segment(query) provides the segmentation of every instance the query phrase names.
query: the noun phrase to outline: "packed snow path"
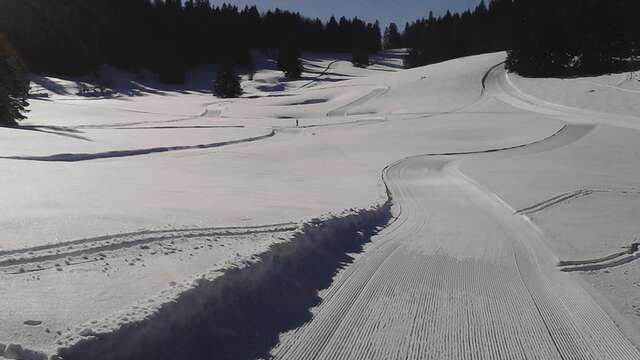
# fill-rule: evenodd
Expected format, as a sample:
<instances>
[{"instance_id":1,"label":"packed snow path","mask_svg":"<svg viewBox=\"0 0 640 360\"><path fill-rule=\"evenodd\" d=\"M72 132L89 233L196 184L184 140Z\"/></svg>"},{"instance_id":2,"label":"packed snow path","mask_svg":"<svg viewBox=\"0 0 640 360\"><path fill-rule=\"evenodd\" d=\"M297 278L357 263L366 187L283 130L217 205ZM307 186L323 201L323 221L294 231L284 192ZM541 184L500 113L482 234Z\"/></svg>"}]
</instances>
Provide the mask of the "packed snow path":
<instances>
[{"instance_id":1,"label":"packed snow path","mask_svg":"<svg viewBox=\"0 0 640 360\"><path fill-rule=\"evenodd\" d=\"M278 359L640 359L640 353L605 312L574 278L556 270L557 258L547 247L541 230L497 196L465 176L457 168L458 160L482 157L539 153L565 146L586 136L596 126L581 122L575 112L559 112L557 116L568 122L566 127L548 138L526 145L469 152L424 155L403 159L385 170L385 179L394 202L397 219L351 267L342 273L324 294L323 302L314 312L313 320L301 328L282 336L280 344L271 352ZM545 112L528 104L522 105L502 88L499 80L506 75L499 65L490 70L485 77L490 83L478 105L490 98L513 104L526 111Z\"/></svg>"},{"instance_id":2,"label":"packed snow path","mask_svg":"<svg viewBox=\"0 0 640 360\"><path fill-rule=\"evenodd\" d=\"M277 359L625 359L638 359L640 355L607 315L573 279L554 270L553 255L545 248L541 233L531 224L492 194L480 188L462 175L450 158L425 156L407 159L390 167L385 175L399 213L398 220L380 235L376 244L333 284L311 322L296 332L286 335L274 354ZM550 137L549 146L554 147Z\"/></svg>"},{"instance_id":3,"label":"packed snow path","mask_svg":"<svg viewBox=\"0 0 640 360\"><path fill-rule=\"evenodd\" d=\"M280 336L280 343L272 349L281 328L271 330L275 339L259 349L279 359L455 359L530 358L553 359L636 359L638 339L622 319L637 323L640 310L616 314L599 295L616 300L615 310L637 307L638 263L608 268L639 255L619 252L637 233L637 201L627 196L640 182L635 145L640 141L637 113L610 111L630 98L603 94L593 107L581 104L601 92L584 92L583 83L545 81L508 76L501 65L503 52L461 59L396 73L350 67L348 62L325 60L313 67L325 70L312 82L279 83L276 71L260 71L244 99L211 102L211 95L179 92L118 99L84 100L62 95L34 104L29 131L5 128L2 155L6 168L1 202L7 206L1 222L8 234L0 245L1 298L0 341L13 347L4 357L31 358L32 350L44 358L64 350L84 350L82 343L104 345L103 338L125 339L127 325L143 323L167 329L166 317L152 315L168 302L189 309L200 277L215 280L229 267L254 263L271 245L292 241L294 227L319 215L380 204L391 194L396 220L369 243L320 295L324 302L311 310L312 321ZM181 347L179 336L197 338L185 332L151 342ZM112 351L95 351L77 358L116 357ZM579 280L602 285L589 295ZM136 337L129 337L134 348L150 354ZM572 96L540 96L541 89ZM240 338L237 348L249 348L247 339ZM252 225L293 222L282 225L256 228ZM238 233L219 228L239 224ZM267 327L274 325L259 315L256 320ZM213 339L203 335L205 351ZM205 300L216 303L216 296L204 295ZM17 346L29 351L15 356ZM607 266L604 271L582 271Z\"/></svg>"}]
</instances>

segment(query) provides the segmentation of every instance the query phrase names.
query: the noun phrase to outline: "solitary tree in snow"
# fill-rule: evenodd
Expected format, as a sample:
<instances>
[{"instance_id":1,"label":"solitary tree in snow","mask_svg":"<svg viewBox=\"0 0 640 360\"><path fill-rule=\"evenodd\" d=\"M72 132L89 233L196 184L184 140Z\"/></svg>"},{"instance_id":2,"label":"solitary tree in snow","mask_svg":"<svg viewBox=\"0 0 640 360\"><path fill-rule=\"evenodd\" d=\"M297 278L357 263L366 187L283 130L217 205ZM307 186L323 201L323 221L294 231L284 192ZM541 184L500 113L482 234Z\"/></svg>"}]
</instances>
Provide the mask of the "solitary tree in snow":
<instances>
[{"instance_id":1,"label":"solitary tree in snow","mask_svg":"<svg viewBox=\"0 0 640 360\"><path fill-rule=\"evenodd\" d=\"M213 83L213 91L216 96L223 98L234 98L242 95L242 90L240 82L240 78L237 73L233 64L229 61L224 60L219 64L216 78Z\"/></svg>"},{"instance_id":2,"label":"solitary tree in snow","mask_svg":"<svg viewBox=\"0 0 640 360\"><path fill-rule=\"evenodd\" d=\"M17 122L25 118L26 108L28 105L27 99L29 88L29 77L26 67L17 53L9 43L5 37L0 34L0 126L16 126Z\"/></svg>"}]
</instances>

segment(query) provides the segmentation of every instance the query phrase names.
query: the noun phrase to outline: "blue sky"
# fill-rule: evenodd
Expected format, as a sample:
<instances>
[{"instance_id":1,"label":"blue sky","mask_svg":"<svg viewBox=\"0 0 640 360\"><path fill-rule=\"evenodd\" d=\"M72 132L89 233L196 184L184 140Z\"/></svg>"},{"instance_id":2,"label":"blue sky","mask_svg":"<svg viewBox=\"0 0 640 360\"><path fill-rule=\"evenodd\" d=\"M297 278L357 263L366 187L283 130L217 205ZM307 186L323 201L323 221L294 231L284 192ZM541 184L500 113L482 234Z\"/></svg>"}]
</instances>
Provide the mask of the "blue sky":
<instances>
[{"instance_id":1,"label":"blue sky","mask_svg":"<svg viewBox=\"0 0 640 360\"><path fill-rule=\"evenodd\" d=\"M211 3L219 4L223 2L235 4L241 6L248 5L257 5L261 12L276 7L300 12L309 17L319 17L325 21L332 15L352 17L356 16L362 19L372 21L378 19L383 24L387 24L392 21L398 23L401 31L405 23L427 15L430 9L436 14L443 14L448 9L457 11L476 6L481 0L228 0L224 1L214 0Z\"/></svg>"}]
</instances>

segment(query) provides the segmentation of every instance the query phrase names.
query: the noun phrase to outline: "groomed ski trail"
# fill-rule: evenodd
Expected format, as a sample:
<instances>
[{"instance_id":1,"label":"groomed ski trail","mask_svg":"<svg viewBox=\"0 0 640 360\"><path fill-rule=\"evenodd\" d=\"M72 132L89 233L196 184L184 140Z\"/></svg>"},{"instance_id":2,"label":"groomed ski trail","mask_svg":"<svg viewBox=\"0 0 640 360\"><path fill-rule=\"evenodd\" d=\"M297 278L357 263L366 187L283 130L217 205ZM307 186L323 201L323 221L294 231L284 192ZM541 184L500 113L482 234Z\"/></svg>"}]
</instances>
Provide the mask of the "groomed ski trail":
<instances>
[{"instance_id":1,"label":"groomed ski trail","mask_svg":"<svg viewBox=\"0 0 640 360\"><path fill-rule=\"evenodd\" d=\"M510 156L548 151L570 144L589 134L597 126L570 115L564 127L546 139L525 145L474 152L420 155L402 160L385 169L384 180L394 204L395 222L379 234L355 263L337 276L331 287L322 293L323 301L314 311L314 319L297 330L281 335L280 344L271 351L274 359L515 359L640 359L640 353L608 315L571 275L558 271L556 256L548 249L543 233L525 216L519 214L497 196L461 173L457 166L459 160L486 157ZM511 104L513 98L495 87L496 75L502 67L498 65L490 70L484 80L492 84L483 94ZM528 111L547 113L537 107L521 106Z\"/></svg>"},{"instance_id":2,"label":"groomed ski trail","mask_svg":"<svg viewBox=\"0 0 640 360\"><path fill-rule=\"evenodd\" d=\"M541 233L524 218L517 215L494 195L477 186L458 171L450 158L425 156L406 159L390 167L384 175L396 205L398 220L379 235L373 246L326 291L323 303L316 309L314 320L295 332L286 334L273 353L275 359L640 359L640 354L599 306L573 279L555 269L554 257L545 246Z\"/></svg>"}]
</instances>

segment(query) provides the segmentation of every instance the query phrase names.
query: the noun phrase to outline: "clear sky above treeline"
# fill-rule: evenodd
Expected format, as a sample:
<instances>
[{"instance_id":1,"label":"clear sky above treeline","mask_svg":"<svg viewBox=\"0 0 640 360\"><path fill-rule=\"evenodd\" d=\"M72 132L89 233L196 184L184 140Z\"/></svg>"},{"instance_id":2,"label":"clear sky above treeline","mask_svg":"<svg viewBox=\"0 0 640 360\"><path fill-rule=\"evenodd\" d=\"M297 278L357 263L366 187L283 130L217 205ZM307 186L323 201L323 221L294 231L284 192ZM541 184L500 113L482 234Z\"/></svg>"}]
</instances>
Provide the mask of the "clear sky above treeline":
<instances>
[{"instance_id":1,"label":"clear sky above treeline","mask_svg":"<svg viewBox=\"0 0 640 360\"><path fill-rule=\"evenodd\" d=\"M235 4L239 6L250 5L257 5L260 11L277 8L299 12L308 17L318 17L326 21L332 15L350 17L357 17L369 21L379 20L384 27L391 22L396 22L402 30L406 22L427 16L430 9L437 15L444 14L447 10L460 11L474 7L479 4L480 0L221 0L211 0L216 5L224 3Z\"/></svg>"}]
</instances>

